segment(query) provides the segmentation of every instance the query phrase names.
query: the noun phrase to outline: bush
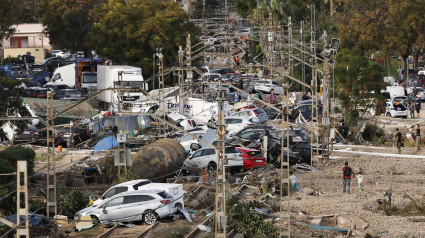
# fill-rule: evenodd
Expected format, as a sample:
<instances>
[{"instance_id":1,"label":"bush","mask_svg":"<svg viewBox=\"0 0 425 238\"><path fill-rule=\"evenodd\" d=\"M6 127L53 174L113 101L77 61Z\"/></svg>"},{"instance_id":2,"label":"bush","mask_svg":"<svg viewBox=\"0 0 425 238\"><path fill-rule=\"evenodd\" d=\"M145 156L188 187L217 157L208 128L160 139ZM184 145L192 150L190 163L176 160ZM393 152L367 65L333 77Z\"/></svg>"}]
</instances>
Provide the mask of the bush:
<instances>
[{"instance_id":1,"label":"bush","mask_svg":"<svg viewBox=\"0 0 425 238\"><path fill-rule=\"evenodd\" d=\"M76 189L59 189L57 193L57 206L58 214L68 216L69 219L73 218L75 214L75 213L84 208L89 204L89 199L88 194L80 190Z\"/></svg>"},{"instance_id":2,"label":"bush","mask_svg":"<svg viewBox=\"0 0 425 238\"><path fill-rule=\"evenodd\" d=\"M244 202L240 202L237 197L232 197L227 201L226 210L227 208L229 230L234 229L238 232L243 233L247 237L253 237L259 235L264 235L268 237L278 237L279 231L272 223L268 223L264 222L263 217L252 212L252 209L256 207L258 208L262 207L262 204L256 201Z\"/></svg>"}]
</instances>

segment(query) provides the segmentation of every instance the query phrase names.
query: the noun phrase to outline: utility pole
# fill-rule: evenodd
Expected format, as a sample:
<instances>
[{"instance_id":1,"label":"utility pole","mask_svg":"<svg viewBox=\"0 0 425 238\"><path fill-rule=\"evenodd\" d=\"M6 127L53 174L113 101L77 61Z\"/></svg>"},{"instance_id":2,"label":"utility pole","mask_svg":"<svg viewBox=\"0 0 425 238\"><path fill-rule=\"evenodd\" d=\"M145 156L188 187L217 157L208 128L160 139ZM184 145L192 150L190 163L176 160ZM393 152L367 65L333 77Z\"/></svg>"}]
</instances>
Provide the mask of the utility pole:
<instances>
[{"instance_id":1,"label":"utility pole","mask_svg":"<svg viewBox=\"0 0 425 238\"><path fill-rule=\"evenodd\" d=\"M304 21L301 21L301 27L300 31L301 37L301 50L302 48L301 54L302 60L301 64L302 68L301 74L302 78L302 82L305 83L305 62L304 64L305 58L305 54L304 49L305 51L304 44ZM305 91L305 87L306 86L302 85L302 90L304 94Z\"/></svg>"},{"instance_id":2,"label":"utility pole","mask_svg":"<svg viewBox=\"0 0 425 238\"><path fill-rule=\"evenodd\" d=\"M217 174L216 183L215 212L216 216L215 225L215 238L226 238L227 236L226 201L226 186L225 167L227 163L227 159L225 155L225 147L224 140L226 133L226 129L224 119L224 109L223 111L224 103L225 93L222 89L222 83L220 79L219 84L220 91L218 92L217 105L218 113L217 136L218 140L217 151Z\"/></svg>"},{"instance_id":3,"label":"utility pole","mask_svg":"<svg viewBox=\"0 0 425 238\"><path fill-rule=\"evenodd\" d=\"M282 113L281 127L282 133L280 165L280 206L279 218L280 230L279 228L280 236L278 237L290 237L290 210L290 200L289 198L290 194L289 171L290 173L289 158L289 141L290 136L289 127L288 108L289 102L288 98L289 94L288 86L287 84L283 86L284 92L283 96L282 109L281 113ZM283 194L283 190L285 183L287 189L286 210L284 207L285 200ZM288 219L287 220L286 228L283 221L284 219ZM284 173L287 176L284 179ZM284 170L284 166L286 166L286 170ZM285 140L285 134L286 136L286 143Z\"/></svg>"},{"instance_id":4,"label":"utility pole","mask_svg":"<svg viewBox=\"0 0 425 238\"><path fill-rule=\"evenodd\" d=\"M158 94L159 98L159 102L160 108L159 106L159 111L163 116L165 120L165 110L164 112L165 105L164 96L165 98L164 87L164 80L163 61L162 47L157 47L157 51L156 56L158 57L159 61L158 63L160 75L159 76L159 89ZM165 125L162 126L162 128L160 124L159 136L162 136L166 134L166 130ZM162 104L162 109L161 107Z\"/></svg>"},{"instance_id":5,"label":"utility pole","mask_svg":"<svg viewBox=\"0 0 425 238\"><path fill-rule=\"evenodd\" d=\"M49 126L47 128L47 178L46 207L46 213L48 218L52 212L56 218L57 213L56 192L56 183L55 160L55 151L54 153L55 147L54 133L53 104L53 99L52 92L48 90L47 95L47 122ZM56 223L56 221L53 222Z\"/></svg>"},{"instance_id":6,"label":"utility pole","mask_svg":"<svg viewBox=\"0 0 425 238\"><path fill-rule=\"evenodd\" d=\"M120 136L124 135L124 141L126 136L124 132L124 128L125 124L123 119L121 116L123 108L123 91L118 91L118 113L117 111L118 117L118 135L121 135ZM120 138L118 142L118 171L118 175L120 178L120 172L122 164L124 163L124 169L125 177L127 177L127 164L126 157L125 140L124 143L123 142L124 150L123 149L120 141L123 140ZM118 81L117 79L120 88L124 87L123 82L123 72L119 70L118 75ZM121 158L122 151L124 154L124 158L122 161Z\"/></svg>"},{"instance_id":7,"label":"utility pole","mask_svg":"<svg viewBox=\"0 0 425 238\"><path fill-rule=\"evenodd\" d=\"M269 24L268 41L268 58L270 70L270 79L274 78L273 77L273 43L274 39L273 22L272 14L270 11L269 16Z\"/></svg>"},{"instance_id":8,"label":"utility pole","mask_svg":"<svg viewBox=\"0 0 425 238\"><path fill-rule=\"evenodd\" d=\"M291 17L289 17L288 20L288 29L289 45L288 49L289 51L289 55L293 55L292 46L293 43L292 38L293 38L292 31L292 24ZM293 61L292 57L289 57L289 74L293 75Z\"/></svg>"},{"instance_id":9,"label":"utility pole","mask_svg":"<svg viewBox=\"0 0 425 238\"><path fill-rule=\"evenodd\" d=\"M319 99L317 93L317 85L318 87L317 78L318 75L317 70L316 41L315 12L315 6L313 3L311 6L311 44L313 59L312 66L313 64L312 71L312 79L311 83L312 97L312 104L311 129L310 133L311 139L311 173L313 170L313 160L318 158L314 154L314 147L316 147L316 154L318 155L319 144L318 131L318 125L319 121L318 112L318 101Z\"/></svg>"},{"instance_id":10,"label":"utility pole","mask_svg":"<svg viewBox=\"0 0 425 238\"><path fill-rule=\"evenodd\" d=\"M185 91L184 82L183 70L179 70L179 76L178 74L179 84L179 113L182 114L184 113L184 108L183 95ZM179 46L178 57L179 67L183 67L184 53L183 49L182 51L182 46Z\"/></svg>"},{"instance_id":11,"label":"utility pole","mask_svg":"<svg viewBox=\"0 0 425 238\"><path fill-rule=\"evenodd\" d=\"M331 50L325 49L323 52L323 78L322 82L323 86L322 93L323 102L322 119L322 159L329 158L329 154L330 134L330 121L329 117L330 103L329 91L330 87L329 72L329 59Z\"/></svg>"},{"instance_id":12,"label":"utility pole","mask_svg":"<svg viewBox=\"0 0 425 238\"><path fill-rule=\"evenodd\" d=\"M191 80L193 76L193 73L191 69L191 47L192 49L191 42L191 36L189 33L186 39L186 55L187 67L190 69L187 72L187 81L184 81L190 84Z\"/></svg>"},{"instance_id":13,"label":"utility pole","mask_svg":"<svg viewBox=\"0 0 425 238\"><path fill-rule=\"evenodd\" d=\"M28 202L28 186L27 165L27 161L17 161L17 200L16 198L17 204L17 220L16 237L20 238L21 236L30 237L29 232L29 225ZM25 216L25 225L21 225L21 216ZM24 198L24 207L21 207L21 198L22 194Z\"/></svg>"}]
</instances>

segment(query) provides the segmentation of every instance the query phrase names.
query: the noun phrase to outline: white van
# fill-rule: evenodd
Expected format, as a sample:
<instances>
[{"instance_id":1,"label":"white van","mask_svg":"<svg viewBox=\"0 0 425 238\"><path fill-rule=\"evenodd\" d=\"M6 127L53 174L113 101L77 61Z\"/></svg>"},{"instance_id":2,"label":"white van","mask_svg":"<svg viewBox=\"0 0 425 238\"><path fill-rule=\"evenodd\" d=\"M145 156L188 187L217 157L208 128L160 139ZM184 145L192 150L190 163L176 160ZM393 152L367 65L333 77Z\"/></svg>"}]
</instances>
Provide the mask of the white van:
<instances>
[{"instance_id":1,"label":"white van","mask_svg":"<svg viewBox=\"0 0 425 238\"><path fill-rule=\"evenodd\" d=\"M390 97L392 98L405 96L404 92L404 88L401 86L387 86L386 89L386 91L390 93Z\"/></svg>"},{"instance_id":2,"label":"white van","mask_svg":"<svg viewBox=\"0 0 425 238\"><path fill-rule=\"evenodd\" d=\"M166 183L153 183L148 179L141 179L135 180L125 182L114 186L109 189L98 199L94 201L93 206L97 205L101 203L105 200L115 195L123 192L139 190L164 190L171 195L172 195L175 200L174 203L176 207L184 208L184 201L183 197L184 193L182 184Z\"/></svg>"}]
</instances>

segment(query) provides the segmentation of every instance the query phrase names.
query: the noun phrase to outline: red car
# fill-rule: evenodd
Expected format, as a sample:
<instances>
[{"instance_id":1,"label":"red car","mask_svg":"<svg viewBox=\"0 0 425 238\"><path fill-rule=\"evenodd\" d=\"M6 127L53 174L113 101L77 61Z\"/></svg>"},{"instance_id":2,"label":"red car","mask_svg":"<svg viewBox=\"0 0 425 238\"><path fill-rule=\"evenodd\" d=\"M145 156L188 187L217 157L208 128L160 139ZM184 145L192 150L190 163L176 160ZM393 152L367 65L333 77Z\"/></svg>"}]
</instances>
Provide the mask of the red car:
<instances>
[{"instance_id":1,"label":"red car","mask_svg":"<svg viewBox=\"0 0 425 238\"><path fill-rule=\"evenodd\" d=\"M248 170L255 167L265 167L267 166L267 162L265 157L262 155L261 151L254 149L243 147L236 147L236 149L242 152L242 156L245 170Z\"/></svg>"}]
</instances>

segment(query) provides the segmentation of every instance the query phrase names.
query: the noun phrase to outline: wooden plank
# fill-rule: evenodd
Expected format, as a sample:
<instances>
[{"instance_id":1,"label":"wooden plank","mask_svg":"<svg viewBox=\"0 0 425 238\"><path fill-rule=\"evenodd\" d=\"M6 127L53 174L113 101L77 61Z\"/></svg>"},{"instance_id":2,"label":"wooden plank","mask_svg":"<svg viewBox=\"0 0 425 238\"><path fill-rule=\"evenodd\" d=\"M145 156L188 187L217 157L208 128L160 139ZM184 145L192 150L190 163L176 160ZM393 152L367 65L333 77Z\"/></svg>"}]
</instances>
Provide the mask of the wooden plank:
<instances>
[{"instance_id":1,"label":"wooden plank","mask_svg":"<svg viewBox=\"0 0 425 238\"><path fill-rule=\"evenodd\" d=\"M154 224L149 226L137 236L137 238L141 238L147 236L145 235L149 234L149 230L150 231L158 224L160 223L158 222L154 223Z\"/></svg>"},{"instance_id":2,"label":"wooden plank","mask_svg":"<svg viewBox=\"0 0 425 238\"><path fill-rule=\"evenodd\" d=\"M104 238L109 236L118 226L116 225L114 226L102 234L97 237L98 238Z\"/></svg>"},{"instance_id":3,"label":"wooden plank","mask_svg":"<svg viewBox=\"0 0 425 238\"><path fill-rule=\"evenodd\" d=\"M186 236L184 237L187 238L193 238L197 236L195 235L198 235L200 231L198 227L196 227L193 231ZM202 224L202 225L206 225L212 217L211 215L210 217L205 220Z\"/></svg>"}]
</instances>

